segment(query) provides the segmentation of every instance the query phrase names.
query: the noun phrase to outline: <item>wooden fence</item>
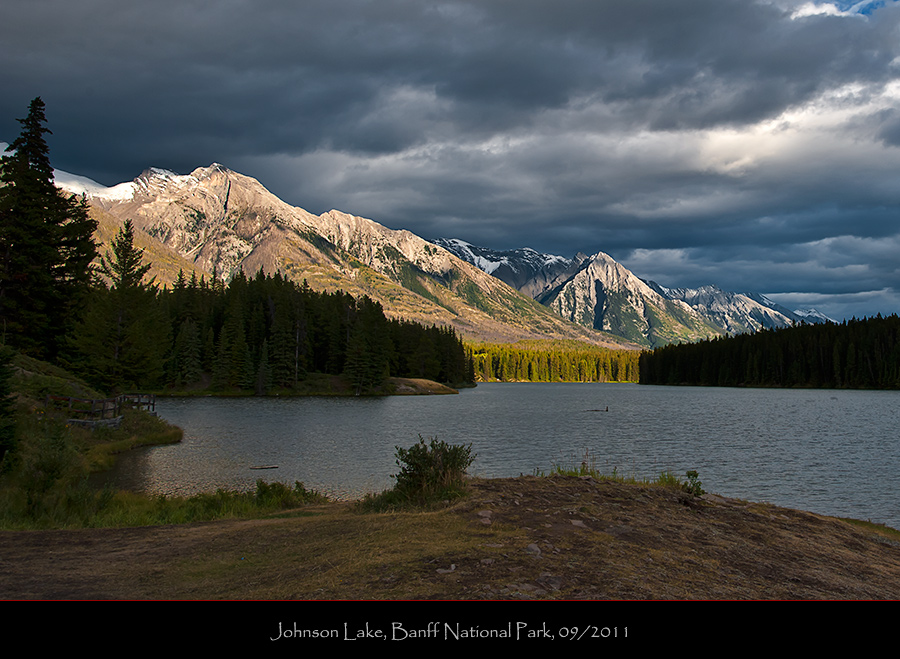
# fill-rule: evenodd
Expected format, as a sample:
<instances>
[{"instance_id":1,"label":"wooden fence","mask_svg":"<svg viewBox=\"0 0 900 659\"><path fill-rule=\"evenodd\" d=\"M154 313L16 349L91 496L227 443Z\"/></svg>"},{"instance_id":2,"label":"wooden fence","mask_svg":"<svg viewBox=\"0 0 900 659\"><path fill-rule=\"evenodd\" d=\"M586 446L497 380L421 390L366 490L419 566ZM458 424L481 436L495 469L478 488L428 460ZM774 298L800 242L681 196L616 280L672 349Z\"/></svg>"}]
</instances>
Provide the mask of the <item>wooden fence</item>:
<instances>
[{"instance_id":1,"label":"wooden fence","mask_svg":"<svg viewBox=\"0 0 900 659\"><path fill-rule=\"evenodd\" d=\"M123 410L131 408L142 409L155 415L155 394L132 393L110 398L92 399L73 397L48 395L45 400L45 409L64 412L67 416L68 422L88 426L92 428L101 425L118 427L122 417Z\"/></svg>"}]
</instances>

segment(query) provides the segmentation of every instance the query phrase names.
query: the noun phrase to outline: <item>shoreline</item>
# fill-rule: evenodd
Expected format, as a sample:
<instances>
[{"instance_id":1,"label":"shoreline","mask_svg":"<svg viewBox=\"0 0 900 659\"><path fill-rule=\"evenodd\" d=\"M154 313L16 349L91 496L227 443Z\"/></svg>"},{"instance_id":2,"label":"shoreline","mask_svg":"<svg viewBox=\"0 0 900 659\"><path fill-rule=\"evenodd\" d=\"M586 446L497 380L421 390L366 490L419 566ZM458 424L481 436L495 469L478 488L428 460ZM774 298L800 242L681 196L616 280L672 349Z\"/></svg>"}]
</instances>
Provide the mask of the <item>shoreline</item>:
<instances>
[{"instance_id":1,"label":"shoreline","mask_svg":"<svg viewBox=\"0 0 900 659\"><path fill-rule=\"evenodd\" d=\"M393 377L387 378L383 384L377 388L357 393L352 386L341 376L321 375L303 381L294 389L274 389L264 394L260 394L245 390L233 390L211 391L207 388L202 389L158 390L153 392L157 397L166 398L189 397L248 398L277 398L329 396L334 397L378 397L398 395L445 395L458 394L461 388L474 388L477 383L465 383L449 385L422 378L409 378Z\"/></svg>"}]
</instances>

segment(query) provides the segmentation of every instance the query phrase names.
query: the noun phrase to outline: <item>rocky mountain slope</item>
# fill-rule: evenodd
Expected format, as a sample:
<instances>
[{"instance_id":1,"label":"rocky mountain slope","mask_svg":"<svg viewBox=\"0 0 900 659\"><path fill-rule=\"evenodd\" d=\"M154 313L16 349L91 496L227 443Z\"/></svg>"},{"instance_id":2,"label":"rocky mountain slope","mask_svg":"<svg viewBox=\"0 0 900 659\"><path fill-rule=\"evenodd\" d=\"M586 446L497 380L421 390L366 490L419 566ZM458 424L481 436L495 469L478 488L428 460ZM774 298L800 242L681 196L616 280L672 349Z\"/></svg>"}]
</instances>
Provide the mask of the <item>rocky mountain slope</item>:
<instances>
[{"instance_id":1,"label":"rocky mountain slope","mask_svg":"<svg viewBox=\"0 0 900 659\"><path fill-rule=\"evenodd\" d=\"M693 341L718 335L722 330L685 302L664 297L620 264L601 252L583 262L576 273L554 288L541 295L538 299L563 317L586 326L611 332L635 342L652 347L680 341Z\"/></svg>"},{"instance_id":2,"label":"rocky mountain slope","mask_svg":"<svg viewBox=\"0 0 900 659\"><path fill-rule=\"evenodd\" d=\"M533 298L537 298L576 273L581 264L589 258L580 252L572 259L554 255L542 254L531 248L501 251L476 246L459 239L439 239L431 241L465 260Z\"/></svg>"},{"instance_id":3,"label":"rocky mountain slope","mask_svg":"<svg viewBox=\"0 0 900 659\"><path fill-rule=\"evenodd\" d=\"M683 301L693 308L704 314L718 326L730 333L739 333L752 332L764 328L785 327L804 320L808 322L825 322L820 320L813 321L811 316L805 318L757 293L740 293L724 291L713 284L694 289L686 288L665 288L651 281L649 285L670 299ZM819 313L819 318L826 318Z\"/></svg>"},{"instance_id":4,"label":"rocky mountain slope","mask_svg":"<svg viewBox=\"0 0 900 659\"><path fill-rule=\"evenodd\" d=\"M814 310L794 313L759 294L726 292L712 285L696 289L668 288L651 281L644 281L602 251L589 258L580 252L572 259L539 253L529 249L498 251L472 245L457 239L437 239L436 243L548 306L568 320L615 334L645 346L653 347L676 341L690 341L728 333L752 332L762 328L785 327L797 322L823 322L829 320Z\"/></svg>"},{"instance_id":5,"label":"rocky mountain slope","mask_svg":"<svg viewBox=\"0 0 900 659\"><path fill-rule=\"evenodd\" d=\"M57 172L57 185L71 192L86 195L100 224L99 237L108 239L126 218L133 221L161 284L173 280L179 269L226 280L240 269L251 276L261 269L268 274L281 273L296 281L306 280L315 290L342 290L356 296L367 295L383 304L386 314L428 324L449 325L471 340L502 341L542 338L575 339L613 347L635 347L620 338L564 320L548 308L451 253L406 231L389 229L374 221L333 210L318 216L283 202L253 179L214 163L183 176L159 169L148 169L133 181L108 188L84 178Z\"/></svg>"}]
</instances>

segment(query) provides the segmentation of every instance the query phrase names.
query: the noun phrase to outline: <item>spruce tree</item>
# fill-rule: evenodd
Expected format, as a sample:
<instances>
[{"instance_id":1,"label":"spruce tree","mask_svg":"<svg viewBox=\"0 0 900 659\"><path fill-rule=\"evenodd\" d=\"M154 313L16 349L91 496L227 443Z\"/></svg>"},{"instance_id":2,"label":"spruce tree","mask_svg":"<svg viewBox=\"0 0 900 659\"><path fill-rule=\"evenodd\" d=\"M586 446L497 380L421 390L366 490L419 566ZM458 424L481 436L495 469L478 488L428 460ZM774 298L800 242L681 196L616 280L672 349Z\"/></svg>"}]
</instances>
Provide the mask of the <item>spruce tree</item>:
<instances>
[{"instance_id":1,"label":"spruce tree","mask_svg":"<svg viewBox=\"0 0 900 659\"><path fill-rule=\"evenodd\" d=\"M0 156L0 340L25 352L41 358L54 359L88 290L90 280L90 264L97 254L93 239L96 222L88 217L86 200L70 196L55 187L45 135L51 132L46 128L45 105L39 97L30 103L28 117L19 120L23 127L20 135L7 149L8 155Z\"/></svg>"},{"instance_id":2,"label":"spruce tree","mask_svg":"<svg viewBox=\"0 0 900 659\"><path fill-rule=\"evenodd\" d=\"M122 292L131 291L137 288L149 288L153 286L153 280L144 283L144 278L150 270L150 264L143 264L143 250L134 246L134 229L131 220L125 220L117 235L111 243L112 253L108 252L101 260L98 271L110 280L112 289Z\"/></svg>"},{"instance_id":3,"label":"spruce tree","mask_svg":"<svg viewBox=\"0 0 900 659\"><path fill-rule=\"evenodd\" d=\"M142 263L143 251L134 245L134 230L130 221L126 221L111 244L112 252L107 252L98 269L110 282L109 288L101 284L91 293L89 305L72 341L81 373L91 381L108 390L118 391L155 385L163 375L165 353L169 345L169 329L158 298L158 290L152 279L148 282L143 281L150 266Z\"/></svg>"}]
</instances>

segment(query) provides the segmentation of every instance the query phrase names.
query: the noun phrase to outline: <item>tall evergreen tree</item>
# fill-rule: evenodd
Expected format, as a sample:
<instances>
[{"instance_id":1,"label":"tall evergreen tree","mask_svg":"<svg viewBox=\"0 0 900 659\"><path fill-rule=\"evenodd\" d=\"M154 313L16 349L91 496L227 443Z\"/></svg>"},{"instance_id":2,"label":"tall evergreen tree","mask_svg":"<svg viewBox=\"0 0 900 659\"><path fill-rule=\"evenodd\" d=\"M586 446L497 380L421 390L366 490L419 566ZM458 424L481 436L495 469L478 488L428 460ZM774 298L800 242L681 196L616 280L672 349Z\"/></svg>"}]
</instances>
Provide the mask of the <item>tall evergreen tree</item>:
<instances>
[{"instance_id":1,"label":"tall evergreen tree","mask_svg":"<svg viewBox=\"0 0 900 659\"><path fill-rule=\"evenodd\" d=\"M19 120L23 127L20 135L7 149L8 155L0 157L0 339L24 352L43 358L54 359L90 284L90 264L96 255L96 247L92 237L97 223L88 216L86 202L66 194L55 187L45 135L51 132L46 128L45 105L39 97L31 102L27 117Z\"/></svg>"},{"instance_id":2,"label":"tall evergreen tree","mask_svg":"<svg viewBox=\"0 0 900 659\"><path fill-rule=\"evenodd\" d=\"M108 252L102 258L98 269L100 273L109 279L112 289L122 292L131 291L138 288L154 286L152 280L145 284L143 280L150 269L150 264L143 264L143 251L134 245L134 228L131 220L125 220L117 235L111 243L112 253Z\"/></svg>"},{"instance_id":3,"label":"tall evergreen tree","mask_svg":"<svg viewBox=\"0 0 900 659\"><path fill-rule=\"evenodd\" d=\"M79 369L90 380L109 390L121 390L155 384L163 375L165 354L169 346L169 326L162 312L156 284L143 281L150 267L142 263L142 250L134 246L134 231L130 221L126 221L111 244L112 250L105 255L98 270L110 280L110 288L100 284L90 297L90 304L72 342L78 355Z\"/></svg>"}]
</instances>

